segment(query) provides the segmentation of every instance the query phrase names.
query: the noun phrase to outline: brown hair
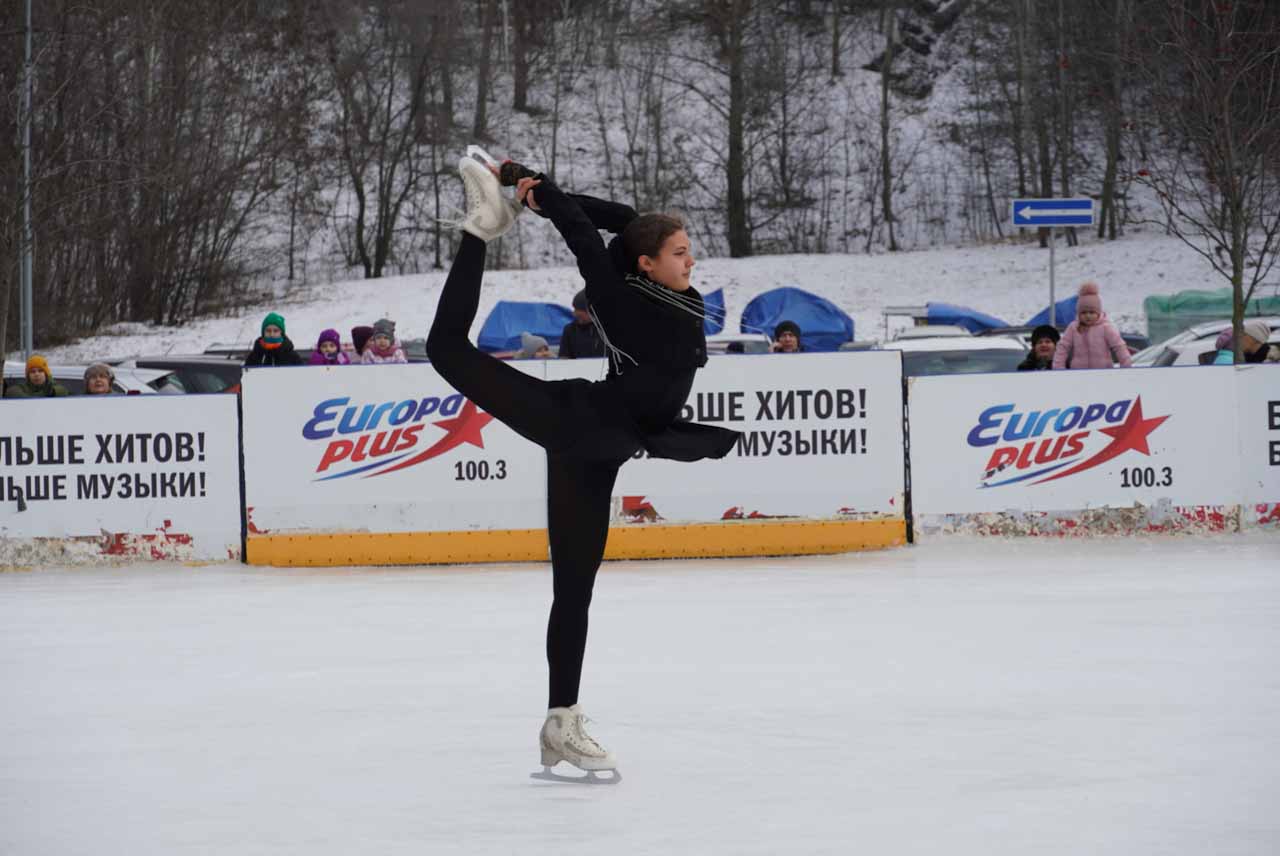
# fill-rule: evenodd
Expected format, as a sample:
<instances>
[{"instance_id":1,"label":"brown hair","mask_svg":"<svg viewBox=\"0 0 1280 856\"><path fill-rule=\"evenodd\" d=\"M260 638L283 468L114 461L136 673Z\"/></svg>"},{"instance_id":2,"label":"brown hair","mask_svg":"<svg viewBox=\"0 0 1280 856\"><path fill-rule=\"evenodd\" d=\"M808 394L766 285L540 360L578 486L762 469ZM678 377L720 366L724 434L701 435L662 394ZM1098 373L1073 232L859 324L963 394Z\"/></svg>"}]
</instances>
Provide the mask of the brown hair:
<instances>
[{"instance_id":1,"label":"brown hair","mask_svg":"<svg viewBox=\"0 0 1280 856\"><path fill-rule=\"evenodd\" d=\"M638 216L626 226L622 234L622 243L627 262L632 271L638 271L638 258L643 255L656 258L663 245L670 236L685 229L684 221L676 215L660 213L651 213Z\"/></svg>"}]
</instances>

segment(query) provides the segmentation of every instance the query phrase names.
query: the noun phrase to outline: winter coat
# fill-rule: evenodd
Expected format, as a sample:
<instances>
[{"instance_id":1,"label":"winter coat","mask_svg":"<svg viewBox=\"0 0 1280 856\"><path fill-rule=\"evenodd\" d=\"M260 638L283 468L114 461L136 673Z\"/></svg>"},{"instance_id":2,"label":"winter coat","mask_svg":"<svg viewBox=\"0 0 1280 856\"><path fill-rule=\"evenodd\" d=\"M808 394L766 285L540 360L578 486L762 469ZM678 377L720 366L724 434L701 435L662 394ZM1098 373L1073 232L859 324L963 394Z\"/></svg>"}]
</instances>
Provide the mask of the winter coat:
<instances>
[{"instance_id":1,"label":"winter coat","mask_svg":"<svg viewBox=\"0 0 1280 856\"><path fill-rule=\"evenodd\" d=\"M594 323L580 324L575 321L570 321L563 329L558 354L559 358L578 358L601 357L605 355L605 348Z\"/></svg>"},{"instance_id":2,"label":"winter coat","mask_svg":"<svg viewBox=\"0 0 1280 856\"><path fill-rule=\"evenodd\" d=\"M636 275L625 260L620 234L637 215L629 206L579 195L569 196L544 176L534 192L540 215L551 220L576 258L590 304L617 353L610 355L608 373L604 382L564 381L568 406L580 428L572 452L584 456L624 460L643 447L651 456L686 461L724 457L734 446L740 433L725 428L678 421L698 368L706 364L706 343L700 315L703 300L694 287L678 294L694 313L677 308L661 298L660 287ZM607 248L599 234L600 228L616 234Z\"/></svg>"},{"instance_id":3,"label":"winter coat","mask_svg":"<svg viewBox=\"0 0 1280 856\"><path fill-rule=\"evenodd\" d=\"M278 348L270 349L266 348L261 338L257 339L250 354L245 360L243 366L248 367L271 366L293 366L302 365L301 357L297 353L291 340L286 336Z\"/></svg>"},{"instance_id":4,"label":"winter coat","mask_svg":"<svg viewBox=\"0 0 1280 856\"><path fill-rule=\"evenodd\" d=\"M69 395L68 390L48 377L43 385L35 386L30 380L25 378L21 381L10 386L5 392L4 397L13 398L63 397Z\"/></svg>"},{"instance_id":5,"label":"winter coat","mask_svg":"<svg viewBox=\"0 0 1280 856\"><path fill-rule=\"evenodd\" d=\"M349 365L351 361L347 353L341 350L337 351L331 359L318 349L312 351L308 364L311 365Z\"/></svg>"},{"instance_id":6,"label":"winter coat","mask_svg":"<svg viewBox=\"0 0 1280 856\"><path fill-rule=\"evenodd\" d=\"M370 340L366 345L361 358L361 362L366 365L377 364L403 364L409 362L399 342L394 340L390 349L380 353Z\"/></svg>"},{"instance_id":7,"label":"winter coat","mask_svg":"<svg viewBox=\"0 0 1280 856\"><path fill-rule=\"evenodd\" d=\"M1016 367L1018 371L1050 370L1054 368L1053 362L1053 358L1042 360L1037 357L1033 351L1028 353L1025 359Z\"/></svg>"},{"instance_id":8,"label":"winter coat","mask_svg":"<svg viewBox=\"0 0 1280 856\"><path fill-rule=\"evenodd\" d=\"M1128 349L1118 331L1103 312L1098 321L1087 327L1081 326L1078 320L1072 321L1062 335L1055 352L1052 366L1054 370L1065 369L1112 368L1115 361L1128 368L1132 362Z\"/></svg>"}]
</instances>

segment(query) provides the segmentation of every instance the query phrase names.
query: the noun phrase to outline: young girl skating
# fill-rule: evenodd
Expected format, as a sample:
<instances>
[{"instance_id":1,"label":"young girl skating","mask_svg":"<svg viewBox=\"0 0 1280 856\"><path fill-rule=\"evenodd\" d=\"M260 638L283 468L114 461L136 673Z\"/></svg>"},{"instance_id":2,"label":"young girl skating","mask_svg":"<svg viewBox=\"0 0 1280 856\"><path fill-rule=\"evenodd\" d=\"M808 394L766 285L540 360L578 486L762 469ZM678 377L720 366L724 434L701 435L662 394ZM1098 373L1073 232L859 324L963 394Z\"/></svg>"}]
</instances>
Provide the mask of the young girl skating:
<instances>
[{"instance_id":1,"label":"young girl skating","mask_svg":"<svg viewBox=\"0 0 1280 856\"><path fill-rule=\"evenodd\" d=\"M585 771L613 770L617 781L615 757L587 733L578 699L593 583L606 545L613 486L620 466L642 448L651 456L686 461L723 457L736 444L737 431L676 420L691 390L695 371L706 363L702 298L689 282L694 260L683 222L667 214L638 215L627 205L563 192L550 178L509 161L496 168L468 156L458 164L469 202L461 242L445 284L426 345L434 368L455 388L485 411L546 450L548 471L548 529L553 575L553 597L546 642L549 677L548 713L540 733L541 761L547 769L563 760ZM477 311L487 243L506 232L522 209L522 204L553 223L574 255L610 362L605 381L545 381L530 376L478 350L467 337ZM504 196L500 185L515 186L518 203ZM607 247L599 233L600 228L616 235ZM556 778L548 769L538 776Z\"/></svg>"}]
</instances>

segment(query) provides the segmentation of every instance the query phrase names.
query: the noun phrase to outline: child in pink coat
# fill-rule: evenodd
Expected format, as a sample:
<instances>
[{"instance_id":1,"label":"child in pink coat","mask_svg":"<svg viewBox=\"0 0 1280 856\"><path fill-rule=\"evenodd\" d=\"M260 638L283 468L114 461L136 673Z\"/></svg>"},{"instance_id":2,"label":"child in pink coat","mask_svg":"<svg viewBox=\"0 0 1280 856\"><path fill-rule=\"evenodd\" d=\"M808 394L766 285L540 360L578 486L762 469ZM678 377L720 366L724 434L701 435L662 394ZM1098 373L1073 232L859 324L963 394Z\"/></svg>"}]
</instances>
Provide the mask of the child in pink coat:
<instances>
[{"instance_id":1,"label":"child in pink coat","mask_svg":"<svg viewBox=\"0 0 1280 856\"><path fill-rule=\"evenodd\" d=\"M1098 284L1086 281L1079 289L1076 311L1076 320L1070 323L1063 334L1056 348L1053 360L1053 370L1065 369L1112 368L1115 362L1126 368L1132 364L1128 348L1116 328L1109 320L1102 308Z\"/></svg>"}]
</instances>

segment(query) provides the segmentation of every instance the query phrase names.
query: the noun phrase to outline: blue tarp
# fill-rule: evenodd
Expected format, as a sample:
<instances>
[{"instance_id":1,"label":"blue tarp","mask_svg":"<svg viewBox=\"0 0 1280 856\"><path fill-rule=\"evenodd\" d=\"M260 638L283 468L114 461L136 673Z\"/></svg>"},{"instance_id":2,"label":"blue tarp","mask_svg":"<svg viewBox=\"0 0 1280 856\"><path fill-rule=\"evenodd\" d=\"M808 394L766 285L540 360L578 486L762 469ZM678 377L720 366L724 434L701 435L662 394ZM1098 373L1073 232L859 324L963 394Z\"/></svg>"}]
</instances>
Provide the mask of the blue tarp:
<instances>
[{"instance_id":1,"label":"blue tarp","mask_svg":"<svg viewBox=\"0 0 1280 856\"><path fill-rule=\"evenodd\" d=\"M722 288L703 296L704 306L704 322L703 326L705 335L714 335L722 332L724 324L725 310L724 294Z\"/></svg>"},{"instance_id":2,"label":"blue tarp","mask_svg":"<svg viewBox=\"0 0 1280 856\"><path fill-rule=\"evenodd\" d=\"M782 287L760 294L748 303L741 317L741 332L763 332L772 338L775 326L783 320L794 321L800 328L802 345L806 351L837 351L840 345L854 338L854 324L851 317L828 300L795 287Z\"/></svg>"},{"instance_id":3,"label":"blue tarp","mask_svg":"<svg viewBox=\"0 0 1280 856\"><path fill-rule=\"evenodd\" d=\"M520 332L528 332L545 338L549 344L558 346L564 326L573 320L572 310L567 307L549 303L499 301L486 319L478 337L478 348L487 352L514 350L520 349Z\"/></svg>"},{"instance_id":4,"label":"blue tarp","mask_svg":"<svg viewBox=\"0 0 1280 856\"><path fill-rule=\"evenodd\" d=\"M1076 307L1078 296L1074 295L1056 302L1055 320L1057 327L1063 328L1076 319ZM1025 326L1037 326L1049 323L1049 307L1047 307L1027 321Z\"/></svg>"},{"instance_id":5,"label":"blue tarp","mask_svg":"<svg viewBox=\"0 0 1280 856\"><path fill-rule=\"evenodd\" d=\"M928 302L926 306L927 310L927 322L931 325L940 324L960 326L975 334L993 328L1010 326L1007 322L981 312L966 307L940 302Z\"/></svg>"}]
</instances>

